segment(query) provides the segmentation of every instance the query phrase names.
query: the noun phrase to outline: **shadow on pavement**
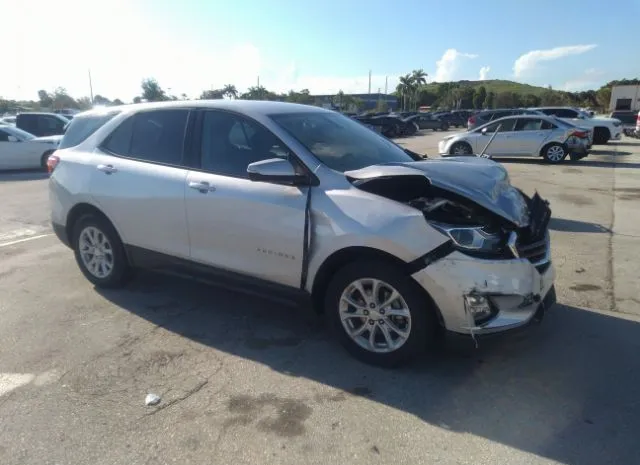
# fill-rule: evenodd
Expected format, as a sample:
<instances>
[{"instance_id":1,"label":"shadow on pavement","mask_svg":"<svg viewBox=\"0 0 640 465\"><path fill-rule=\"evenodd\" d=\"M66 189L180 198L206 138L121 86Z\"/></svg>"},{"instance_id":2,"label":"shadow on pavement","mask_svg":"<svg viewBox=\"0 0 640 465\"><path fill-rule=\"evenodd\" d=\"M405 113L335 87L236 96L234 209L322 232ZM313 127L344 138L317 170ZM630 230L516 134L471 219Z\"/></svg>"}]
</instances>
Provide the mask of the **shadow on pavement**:
<instances>
[{"instance_id":1,"label":"shadow on pavement","mask_svg":"<svg viewBox=\"0 0 640 465\"><path fill-rule=\"evenodd\" d=\"M7 181L29 181L47 179L49 176L49 174L40 170L23 170L1 171L0 169L0 182Z\"/></svg>"},{"instance_id":2,"label":"shadow on pavement","mask_svg":"<svg viewBox=\"0 0 640 465\"><path fill-rule=\"evenodd\" d=\"M317 318L301 311L184 279L141 272L128 289L119 291L99 291L110 301L158 326L220 351L254 361L291 376L307 378L411 414L430 424L461 433L477 436L560 462L600 465L637 462L637 433L640 429L640 360L637 355L640 348L640 324L622 319L562 305L553 308L542 323L526 332L480 342L479 350L457 345L428 356L411 366L398 370L384 370L359 363L346 354L327 334Z\"/></svg>"},{"instance_id":3,"label":"shadow on pavement","mask_svg":"<svg viewBox=\"0 0 640 465\"><path fill-rule=\"evenodd\" d=\"M610 229L596 223L586 222L560 218L550 218L549 227L551 230L568 232L589 233L611 233Z\"/></svg>"},{"instance_id":4,"label":"shadow on pavement","mask_svg":"<svg viewBox=\"0 0 640 465\"><path fill-rule=\"evenodd\" d=\"M567 160L559 165L548 165L551 166L591 167L622 168L632 168L630 169L640 168L640 163L631 163L600 160L591 160L588 158L582 160L574 161ZM531 164L540 165L545 164L543 160L538 158L522 158L494 157L493 160L497 162L513 164Z\"/></svg>"}]
</instances>

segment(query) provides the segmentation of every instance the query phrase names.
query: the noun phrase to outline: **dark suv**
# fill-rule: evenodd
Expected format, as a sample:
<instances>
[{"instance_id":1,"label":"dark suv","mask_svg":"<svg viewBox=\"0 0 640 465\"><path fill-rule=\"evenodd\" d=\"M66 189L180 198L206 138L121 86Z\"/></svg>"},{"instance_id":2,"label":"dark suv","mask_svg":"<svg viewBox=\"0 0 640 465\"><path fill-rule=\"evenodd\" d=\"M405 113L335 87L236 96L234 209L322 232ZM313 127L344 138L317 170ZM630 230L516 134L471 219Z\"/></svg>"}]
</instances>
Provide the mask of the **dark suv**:
<instances>
[{"instance_id":1,"label":"dark suv","mask_svg":"<svg viewBox=\"0 0 640 465\"><path fill-rule=\"evenodd\" d=\"M69 122L69 120L63 116L55 113L30 112L28 113L21 113L16 116L16 127L39 137L64 134L65 127Z\"/></svg>"},{"instance_id":2,"label":"dark suv","mask_svg":"<svg viewBox=\"0 0 640 465\"><path fill-rule=\"evenodd\" d=\"M535 110L521 109L494 109L490 110L481 111L470 116L467 121L467 130L472 130L493 120L504 117L509 116L525 114L541 114Z\"/></svg>"}]
</instances>

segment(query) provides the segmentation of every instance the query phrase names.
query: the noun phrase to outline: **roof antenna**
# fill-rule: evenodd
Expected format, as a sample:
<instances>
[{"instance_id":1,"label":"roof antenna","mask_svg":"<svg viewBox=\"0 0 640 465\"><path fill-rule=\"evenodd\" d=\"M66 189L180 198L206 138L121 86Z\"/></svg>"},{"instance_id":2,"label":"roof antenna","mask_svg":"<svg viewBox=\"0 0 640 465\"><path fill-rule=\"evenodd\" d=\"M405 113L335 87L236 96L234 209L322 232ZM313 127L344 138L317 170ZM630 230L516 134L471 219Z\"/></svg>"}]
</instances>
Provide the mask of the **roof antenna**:
<instances>
[{"instance_id":1,"label":"roof antenna","mask_svg":"<svg viewBox=\"0 0 640 465\"><path fill-rule=\"evenodd\" d=\"M490 156L489 155L485 155L485 153L487 149L490 145L501 128L502 127L502 123L500 123L492 135L490 139L478 156L482 158L490 158Z\"/></svg>"}]
</instances>

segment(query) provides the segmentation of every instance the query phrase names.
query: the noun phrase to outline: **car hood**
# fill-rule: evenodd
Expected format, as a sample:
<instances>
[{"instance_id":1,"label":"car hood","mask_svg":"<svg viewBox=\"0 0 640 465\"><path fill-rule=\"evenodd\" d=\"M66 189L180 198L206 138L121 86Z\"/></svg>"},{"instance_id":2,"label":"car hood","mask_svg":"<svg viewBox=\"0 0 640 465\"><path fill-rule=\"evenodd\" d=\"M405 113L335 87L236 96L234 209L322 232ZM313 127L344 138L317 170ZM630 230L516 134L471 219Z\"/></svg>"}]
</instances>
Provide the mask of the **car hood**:
<instances>
[{"instance_id":1,"label":"car hood","mask_svg":"<svg viewBox=\"0 0 640 465\"><path fill-rule=\"evenodd\" d=\"M63 136L61 135L53 135L51 136L36 137L32 139L31 140L31 141L36 142L51 142L49 143L59 144Z\"/></svg>"},{"instance_id":2,"label":"car hood","mask_svg":"<svg viewBox=\"0 0 640 465\"><path fill-rule=\"evenodd\" d=\"M419 173L427 177L430 183L436 187L464 197L521 227L527 226L529 222L529 214L526 202L520 191L511 185L507 171L501 164L485 158L462 156L411 162L373 165L359 170L349 171L344 173L349 179L357 181L359 185L382 178L387 178L401 176L414 176Z\"/></svg>"}]
</instances>

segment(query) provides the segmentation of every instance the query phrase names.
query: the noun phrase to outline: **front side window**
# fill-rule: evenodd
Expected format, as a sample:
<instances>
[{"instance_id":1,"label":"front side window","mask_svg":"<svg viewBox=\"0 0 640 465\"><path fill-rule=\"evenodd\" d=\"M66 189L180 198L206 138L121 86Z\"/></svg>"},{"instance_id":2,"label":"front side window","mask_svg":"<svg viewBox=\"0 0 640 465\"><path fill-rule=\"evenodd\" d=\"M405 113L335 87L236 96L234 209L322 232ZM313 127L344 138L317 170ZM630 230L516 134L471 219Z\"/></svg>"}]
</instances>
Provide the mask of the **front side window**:
<instances>
[{"instance_id":1,"label":"front side window","mask_svg":"<svg viewBox=\"0 0 640 465\"><path fill-rule=\"evenodd\" d=\"M42 131L49 132L53 131L55 132L60 131L64 128L64 123L59 119L52 116L44 116L39 119L39 127Z\"/></svg>"},{"instance_id":2,"label":"front side window","mask_svg":"<svg viewBox=\"0 0 640 465\"><path fill-rule=\"evenodd\" d=\"M276 136L262 126L231 113L216 111L206 111L203 116L202 127L201 154L201 168L207 171L228 176L246 178L248 165L252 163L278 157L289 158L289 152Z\"/></svg>"},{"instance_id":3,"label":"front side window","mask_svg":"<svg viewBox=\"0 0 640 465\"><path fill-rule=\"evenodd\" d=\"M485 127L487 133L492 133L496 131L500 126L499 133L504 132L508 132L513 131L516 120L515 118L510 118L508 119L500 120L479 128L479 131L482 131Z\"/></svg>"},{"instance_id":4,"label":"front side window","mask_svg":"<svg viewBox=\"0 0 640 465\"><path fill-rule=\"evenodd\" d=\"M188 110L176 109L178 110L157 110L138 113L127 119L114 130L103 145L106 150L115 154L150 162L177 165L183 165L183 150L188 114Z\"/></svg>"},{"instance_id":5,"label":"front side window","mask_svg":"<svg viewBox=\"0 0 640 465\"><path fill-rule=\"evenodd\" d=\"M359 169L376 164L399 162L411 162L416 161L401 148L387 139L370 130L352 119L338 113L316 111L310 112L269 115L272 120L298 141L318 159L330 168L340 172Z\"/></svg>"},{"instance_id":6,"label":"front side window","mask_svg":"<svg viewBox=\"0 0 640 465\"><path fill-rule=\"evenodd\" d=\"M578 112L574 110L568 109L559 109L555 115L558 117L563 118L578 118L579 116Z\"/></svg>"}]
</instances>

